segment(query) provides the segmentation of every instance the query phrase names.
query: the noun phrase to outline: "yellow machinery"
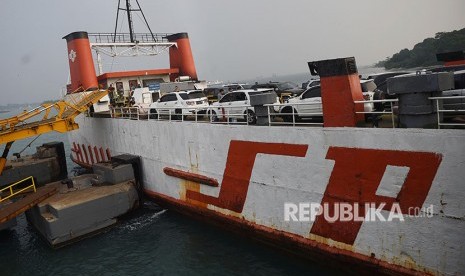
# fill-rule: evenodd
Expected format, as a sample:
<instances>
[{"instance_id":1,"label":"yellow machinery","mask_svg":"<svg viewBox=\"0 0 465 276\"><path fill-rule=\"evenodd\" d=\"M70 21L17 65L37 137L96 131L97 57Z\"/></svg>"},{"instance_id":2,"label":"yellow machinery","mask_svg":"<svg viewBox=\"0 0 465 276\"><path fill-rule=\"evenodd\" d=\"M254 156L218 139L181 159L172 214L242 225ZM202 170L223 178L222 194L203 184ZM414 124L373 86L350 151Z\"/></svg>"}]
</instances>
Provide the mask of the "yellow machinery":
<instances>
[{"instance_id":1,"label":"yellow machinery","mask_svg":"<svg viewBox=\"0 0 465 276\"><path fill-rule=\"evenodd\" d=\"M54 131L63 133L77 129L79 127L74 120L77 115L87 111L89 107L96 103L103 97L108 94L108 90L97 90L85 92L69 94L62 100L52 103L47 103L29 111L25 111L18 115L7 119L0 120L0 145L6 144L3 154L0 158L0 176L5 166L8 154L12 144L15 141Z\"/></svg>"},{"instance_id":2,"label":"yellow machinery","mask_svg":"<svg viewBox=\"0 0 465 276\"><path fill-rule=\"evenodd\" d=\"M35 192L37 191L34 179L32 176L31 176L12 184L4 188L0 189L0 203L17 195L29 190L31 190ZM15 187L27 181L29 181L32 183L28 186L19 188L15 191ZM7 193L6 196L3 196L4 193Z\"/></svg>"}]
</instances>

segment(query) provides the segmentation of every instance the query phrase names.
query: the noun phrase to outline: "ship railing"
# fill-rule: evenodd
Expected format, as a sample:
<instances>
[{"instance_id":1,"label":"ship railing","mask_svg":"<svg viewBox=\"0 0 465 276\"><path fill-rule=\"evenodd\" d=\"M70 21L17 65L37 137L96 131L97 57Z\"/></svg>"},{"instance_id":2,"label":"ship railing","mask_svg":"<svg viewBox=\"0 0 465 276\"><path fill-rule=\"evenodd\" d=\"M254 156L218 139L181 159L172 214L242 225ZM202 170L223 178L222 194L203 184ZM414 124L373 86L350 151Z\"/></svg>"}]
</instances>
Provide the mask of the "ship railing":
<instances>
[{"instance_id":1,"label":"ship railing","mask_svg":"<svg viewBox=\"0 0 465 276\"><path fill-rule=\"evenodd\" d=\"M269 104L263 105L268 108L268 121L270 126L274 125L309 126L323 126L323 112L299 112L300 107L308 107L311 109L322 110L322 104L318 102L314 102L312 103L291 103L273 104Z\"/></svg>"},{"instance_id":2,"label":"ship railing","mask_svg":"<svg viewBox=\"0 0 465 276\"><path fill-rule=\"evenodd\" d=\"M163 113L153 112L154 109L147 109L139 107L113 107L109 109L111 118L121 119L144 120L176 121L193 121L200 123L208 123L210 120L206 120L207 112L207 108L198 108L186 107L182 108L178 107L163 107ZM184 110L187 109L192 112L187 113L187 112L178 113L179 110ZM192 118L193 116L194 120L188 120L188 118Z\"/></svg>"},{"instance_id":3,"label":"ship railing","mask_svg":"<svg viewBox=\"0 0 465 276\"><path fill-rule=\"evenodd\" d=\"M238 106L206 107L166 107L155 109L145 109L138 107L120 107L112 108L110 112L112 118L116 118L138 120L150 120L171 121L219 124L237 125L248 125L252 122L247 119L247 114L246 110L254 110L252 106L248 105L236 105ZM308 110L321 110L321 103L315 103L294 103L272 104L263 105L268 109L268 126L281 125L286 126L323 126L323 112L299 112L305 110L304 106L309 106ZM383 100L376 100L354 101L355 104L368 104L381 103L386 108L380 111L376 110L370 111L357 111L356 114L365 114L367 122L373 124L365 126L394 128L398 127L397 115L395 114L397 99L385 99ZM460 113L465 114L465 110L452 110L443 108L439 101L455 99L465 99L465 96L455 96L453 97L431 97L430 100L436 101L436 105L440 107L438 110L438 128L446 126L465 126L465 121L455 123L443 122L443 114Z\"/></svg>"},{"instance_id":4,"label":"ship railing","mask_svg":"<svg viewBox=\"0 0 465 276\"><path fill-rule=\"evenodd\" d=\"M129 119L136 120L140 120L142 116L140 111L138 107L112 107L114 108L110 108L110 113L112 118Z\"/></svg>"},{"instance_id":5,"label":"ship railing","mask_svg":"<svg viewBox=\"0 0 465 276\"><path fill-rule=\"evenodd\" d=\"M457 105L465 107L465 96L445 96L441 97L430 97L427 99L435 101L435 105L437 108L437 126L439 130L443 127L458 127L462 128L465 127L465 109L444 109L444 101L446 100L450 102L454 102L454 105ZM444 117L448 117L446 121Z\"/></svg>"},{"instance_id":6,"label":"ship railing","mask_svg":"<svg viewBox=\"0 0 465 276\"><path fill-rule=\"evenodd\" d=\"M151 120L188 121L194 121L198 123L224 124L227 125L248 125L253 122L248 120L247 110L253 110L251 105L235 105L231 106L211 107L207 108L203 107L199 108L187 107L163 107L164 113L148 111L148 118ZM282 114L278 111L284 107L294 107L298 105L311 105L322 106L318 103L295 103L291 104L287 103L285 104L269 104L264 106L268 108L268 126L278 125L299 126L306 125L319 126L323 126L322 119L323 115L321 112L307 113L299 113L299 115L305 119L312 119L312 121L308 121L301 120L295 113L292 119L287 120L282 118L293 114ZM315 119L320 121L318 122L313 121ZM185 110L189 110L189 112L185 112Z\"/></svg>"},{"instance_id":7,"label":"ship railing","mask_svg":"<svg viewBox=\"0 0 465 276\"><path fill-rule=\"evenodd\" d=\"M131 37L129 33L89 33L88 36L92 43L131 43ZM139 43L153 43L168 42L167 36L172 35L169 33L133 33L133 40Z\"/></svg>"},{"instance_id":8,"label":"ship railing","mask_svg":"<svg viewBox=\"0 0 465 276\"><path fill-rule=\"evenodd\" d=\"M389 106L389 109L384 108L382 111L375 110L371 111L357 111L356 114L363 114L368 118L369 118L372 123L373 127L379 127L379 124L378 126L380 120L389 118L391 123L391 127L395 129L398 124L396 122L396 117L394 113L394 106L398 101L398 99L384 99L382 100L372 100L354 101L355 104L372 104L379 103L383 104L384 107L388 102ZM367 115L371 115L372 116L367 116Z\"/></svg>"},{"instance_id":9,"label":"ship railing","mask_svg":"<svg viewBox=\"0 0 465 276\"><path fill-rule=\"evenodd\" d=\"M156 109L148 109L148 120L173 121L177 121L181 122L188 121L193 121L196 123L209 123L211 120L207 120L207 108L203 107L204 108L184 107L164 107L155 112L153 111ZM188 112L184 111L188 110Z\"/></svg>"},{"instance_id":10,"label":"ship railing","mask_svg":"<svg viewBox=\"0 0 465 276\"><path fill-rule=\"evenodd\" d=\"M153 111L156 109L149 109L147 113L149 120L178 121L182 122L186 121L198 123L225 124L236 124L249 125L247 120L242 121L241 119L246 118L244 113L234 112L230 110L235 109L244 109L251 106L247 105L242 105L240 106L234 106L221 108L224 112L217 113L216 109L209 107L168 107L158 108L158 111Z\"/></svg>"},{"instance_id":11,"label":"ship railing","mask_svg":"<svg viewBox=\"0 0 465 276\"><path fill-rule=\"evenodd\" d=\"M241 125L249 125L247 114L247 110L251 108L251 105L235 105L231 106L210 107L207 113L209 117L210 123L214 124Z\"/></svg>"},{"instance_id":12,"label":"ship railing","mask_svg":"<svg viewBox=\"0 0 465 276\"><path fill-rule=\"evenodd\" d=\"M110 114L112 118L122 119L143 120L176 121L182 122L186 121L198 123L224 124L229 125L248 125L253 122L248 120L247 110L254 110L251 105L232 105L234 106L208 107L166 107L154 109L135 107L116 107L110 108ZM289 126L322 126L323 113L319 112L296 112L297 106L319 106L321 110L321 103L287 103L283 104L272 104L264 105L268 110L268 126L282 125ZM293 113L278 113L285 107L292 107Z\"/></svg>"}]
</instances>

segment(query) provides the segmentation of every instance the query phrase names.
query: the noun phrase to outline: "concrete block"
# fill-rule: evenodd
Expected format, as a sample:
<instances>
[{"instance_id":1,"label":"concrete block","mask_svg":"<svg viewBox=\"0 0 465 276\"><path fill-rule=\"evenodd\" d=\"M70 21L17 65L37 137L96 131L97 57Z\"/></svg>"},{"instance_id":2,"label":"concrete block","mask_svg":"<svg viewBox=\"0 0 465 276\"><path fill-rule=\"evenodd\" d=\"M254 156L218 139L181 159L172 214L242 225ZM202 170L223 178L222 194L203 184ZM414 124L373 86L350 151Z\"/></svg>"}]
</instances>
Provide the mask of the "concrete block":
<instances>
[{"instance_id":1,"label":"concrete block","mask_svg":"<svg viewBox=\"0 0 465 276\"><path fill-rule=\"evenodd\" d=\"M427 98L431 97L431 93L426 93L428 94L415 92L413 93L403 94L399 94L398 99L399 97L399 105L415 105L419 106L428 105L432 105L432 101Z\"/></svg>"},{"instance_id":2,"label":"concrete block","mask_svg":"<svg viewBox=\"0 0 465 276\"><path fill-rule=\"evenodd\" d=\"M264 106L255 106L254 108L256 116L259 117L268 117L269 111L268 107Z\"/></svg>"},{"instance_id":3,"label":"concrete block","mask_svg":"<svg viewBox=\"0 0 465 276\"><path fill-rule=\"evenodd\" d=\"M400 127L405 128L437 128L437 114L433 113L429 114L424 114L420 116L418 115L411 115L405 114L399 115L399 121Z\"/></svg>"},{"instance_id":4,"label":"concrete block","mask_svg":"<svg viewBox=\"0 0 465 276\"><path fill-rule=\"evenodd\" d=\"M258 93L256 94L254 94L250 93L250 105L255 106L259 105L272 104L276 102L276 100L277 96L275 92L265 93L256 92Z\"/></svg>"},{"instance_id":5,"label":"concrete block","mask_svg":"<svg viewBox=\"0 0 465 276\"><path fill-rule=\"evenodd\" d=\"M434 112L435 110L433 105L407 105L403 104L405 105L399 105L398 112L399 114L404 115L417 115L430 114Z\"/></svg>"},{"instance_id":6,"label":"concrete block","mask_svg":"<svg viewBox=\"0 0 465 276\"><path fill-rule=\"evenodd\" d=\"M130 181L109 186L93 187L88 185L88 181L76 181L77 184L75 188L69 189L64 185L55 182L49 185L59 185L60 192L39 204L26 212L27 219L44 237L53 247L59 247L86 237L103 230L107 227L116 223L118 217L132 210L137 206L139 198L135 187ZM93 175L86 175L78 177L81 179L94 177Z\"/></svg>"},{"instance_id":7,"label":"concrete block","mask_svg":"<svg viewBox=\"0 0 465 276\"><path fill-rule=\"evenodd\" d=\"M269 119L268 117L269 111L268 107L264 106L255 106L254 108L257 120L256 125L269 125Z\"/></svg>"},{"instance_id":8,"label":"concrete block","mask_svg":"<svg viewBox=\"0 0 465 276\"><path fill-rule=\"evenodd\" d=\"M40 159L39 160L28 158L26 158L22 161L16 162L11 162L12 167L9 169L4 171L0 178L0 186L11 184L26 178L33 175L37 186L41 186L47 183L58 180L60 172L57 162L55 158Z\"/></svg>"},{"instance_id":9,"label":"concrete block","mask_svg":"<svg viewBox=\"0 0 465 276\"><path fill-rule=\"evenodd\" d=\"M427 93L446 90L453 89L454 87L454 76L452 72L440 72L438 73L431 73L411 75L403 75L394 77L387 80L388 93L392 94L415 93L413 92L422 93Z\"/></svg>"},{"instance_id":10,"label":"concrete block","mask_svg":"<svg viewBox=\"0 0 465 276\"><path fill-rule=\"evenodd\" d=\"M134 179L134 172L131 164L122 164L115 167L111 164L107 163L98 163L93 165L93 170L95 174L99 175L99 182L106 184L114 184L123 182L128 181Z\"/></svg>"}]
</instances>

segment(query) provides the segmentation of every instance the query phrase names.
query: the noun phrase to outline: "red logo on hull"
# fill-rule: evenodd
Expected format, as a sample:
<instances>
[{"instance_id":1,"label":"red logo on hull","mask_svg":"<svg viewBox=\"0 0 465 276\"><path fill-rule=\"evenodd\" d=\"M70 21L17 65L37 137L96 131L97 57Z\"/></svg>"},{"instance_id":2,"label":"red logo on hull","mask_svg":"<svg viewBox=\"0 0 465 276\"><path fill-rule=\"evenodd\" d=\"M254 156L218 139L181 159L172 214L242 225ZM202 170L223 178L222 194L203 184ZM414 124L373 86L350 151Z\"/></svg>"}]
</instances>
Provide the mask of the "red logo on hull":
<instances>
[{"instance_id":1,"label":"red logo on hull","mask_svg":"<svg viewBox=\"0 0 465 276\"><path fill-rule=\"evenodd\" d=\"M361 214L365 214L364 203L386 203L384 210L391 210L393 203L398 203L403 214L407 214L410 207L422 207L442 159L440 155L432 153L383 150L363 149L336 147L330 147L327 154L326 159L335 160L335 165L322 200L321 205L328 203L330 215L334 213L334 203L346 202L352 204L358 204ZM337 221L333 223L326 221L323 215L316 218L310 233L322 236L337 241L352 245L355 240L363 222L359 221L351 221L345 222ZM375 195L386 169L387 165L403 167L409 167L409 172L401 189L396 198Z\"/></svg>"},{"instance_id":2,"label":"red logo on hull","mask_svg":"<svg viewBox=\"0 0 465 276\"><path fill-rule=\"evenodd\" d=\"M265 154L289 156L305 157L309 145L280 144L278 143L265 143L242 141L236 141L232 140L230 144L226 166L223 176L223 180L221 184L221 189L218 198L206 195L193 191L188 190L186 193L186 198L209 204L225 209L240 213L242 212L247 195L251 176L257 154L261 153Z\"/></svg>"},{"instance_id":3,"label":"red logo on hull","mask_svg":"<svg viewBox=\"0 0 465 276\"><path fill-rule=\"evenodd\" d=\"M367 211L363 208L365 203L386 203L385 210L391 210L392 203L398 203L403 213L407 214L409 207L422 207L442 159L441 155L433 153L385 150L364 149L337 147L330 147L327 154L326 159L335 160L335 165L322 200L321 205L334 206L334 203L346 203L357 204L363 215ZM275 155L305 157L309 145L250 142L233 140L230 144L227 161L220 190L219 197L213 197L189 190L185 193L187 198L239 213L243 210L256 157L258 153ZM316 219L310 233L341 242L352 245L355 240L363 222L357 221L343 221L329 222L325 220L324 216L320 215ZM396 198L375 195L388 165L409 168L409 172L401 189ZM331 214L335 210L329 210Z\"/></svg>"}]
</instances>

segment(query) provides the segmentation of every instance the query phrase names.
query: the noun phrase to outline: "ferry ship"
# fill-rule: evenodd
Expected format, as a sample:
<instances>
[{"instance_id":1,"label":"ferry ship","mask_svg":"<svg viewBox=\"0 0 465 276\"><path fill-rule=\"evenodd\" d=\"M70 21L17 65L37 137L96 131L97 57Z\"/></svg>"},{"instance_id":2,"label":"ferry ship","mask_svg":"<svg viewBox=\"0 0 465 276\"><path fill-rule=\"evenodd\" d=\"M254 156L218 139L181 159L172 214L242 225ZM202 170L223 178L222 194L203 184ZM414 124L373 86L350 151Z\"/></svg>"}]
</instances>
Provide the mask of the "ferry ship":
<instances>
[{"instance_id":1,"label":"ferry ship","mask_svg":"<svg viewBox=\"0 0 465 276\"><path fill-rule=\"evenodd\" d=\"M160 205L240 233L294 253L329 263L334 262L363 272L399 275L465 275L465 213L463 180L465 176L465 132L461 129L445 129L439 105L426 117L434 120L436 128L400 128L397 122L390 128L375 128L359 127L364 118L363 101L355 59L349 58L311 62L309 67L321 77L323 126L294 122L280 123L278 114L271 112L275 104L257 104L266 115L261 115L258 125L227 119L214 122L209 114L193 114L194 118L147 116L138 109L119 105L115 95L121 95L121 103L130 102L130 87L143 86L159 89L160 83L185 79L198 80L188 35L184 33L156 35L132 35L127 41L119 34L90 34L77 31L66 36L71 77L68 93L92 93L95 89L115 87L115 94L95 105L87 115L76 118L80 129L69 133L73 161L89 168L93 163L108 161L112 155L131 154L141 157L141 181L145 194ZM93 62L92 49L96 51L96 58L107 50L127 46L133 51L157 51L162 48L169 52L170 67L165 69L102 73L97 76ZM451 77L439 74L408 76L416 84L425 80L440 89ZM426 91L433 105L441 100L436 94ZM353 216L336 216L345 205ZM411 114L408 120L416 122L416 114Z\"/></svg>"}]
</instances>

